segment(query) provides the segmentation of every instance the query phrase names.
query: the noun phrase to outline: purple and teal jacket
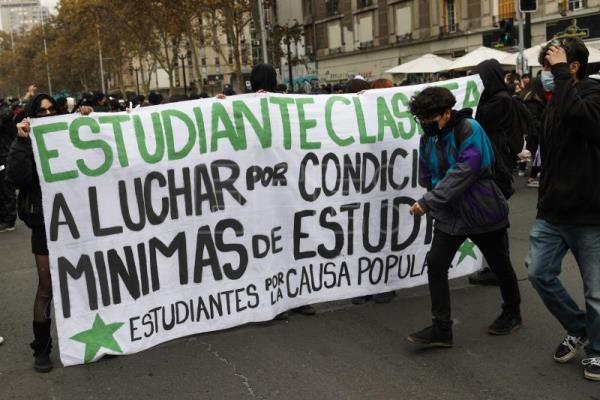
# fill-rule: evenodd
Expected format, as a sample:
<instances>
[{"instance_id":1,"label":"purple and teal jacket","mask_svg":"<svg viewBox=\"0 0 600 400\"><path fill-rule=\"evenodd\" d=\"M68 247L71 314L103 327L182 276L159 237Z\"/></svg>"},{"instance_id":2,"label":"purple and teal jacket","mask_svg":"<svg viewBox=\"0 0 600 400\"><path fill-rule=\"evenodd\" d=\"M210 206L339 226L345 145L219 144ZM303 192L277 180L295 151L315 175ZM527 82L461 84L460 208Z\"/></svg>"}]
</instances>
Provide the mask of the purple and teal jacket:
<instances>
[{"instance_id":1,"label":"purple and teal jacket","mask_svg":"<svg viewBox=\"0 0 600 400\"><path fill-rule=\"evenodd\" d=\"M419 174L419 183L429 191L417 202L434 217L436 229L451 235L465 235L491 232L508 226L508 205L500 190L493 181L492 172L494 161L494 154L492 146L486 134L477 121L473 119L471 108L452 112L452 116L442 133L433 136L422 135L420 143Z\"/></svg>"}]
</instances>

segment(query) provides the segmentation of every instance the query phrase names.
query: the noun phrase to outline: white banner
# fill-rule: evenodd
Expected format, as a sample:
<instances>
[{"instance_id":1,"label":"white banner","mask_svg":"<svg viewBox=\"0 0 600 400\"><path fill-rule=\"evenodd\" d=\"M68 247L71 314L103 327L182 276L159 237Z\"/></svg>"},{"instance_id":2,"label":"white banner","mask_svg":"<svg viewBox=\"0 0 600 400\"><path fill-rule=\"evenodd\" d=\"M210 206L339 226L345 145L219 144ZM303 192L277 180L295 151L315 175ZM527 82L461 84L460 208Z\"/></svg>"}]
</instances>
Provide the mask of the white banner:
<instances>
[{"instance_id":1,"label":"white banner","mask_svg":"<svg viewBox=\"0 0 600 400\"><path fill-rule=\"evenodd\" d=\"M94 113L89 116L69 115L37 119L32 122L32 141L42 188L61 358L65 366L94 361L106 354L134 353L175 338L273 318L276 314L302 305L377 293L427 283L425 259L432 236L432 218L410 216L408 207L425 192L418 184L418 144L421 131L406 108L411 96L425 86L414 86L368 91L359 95L297 96L265 93L231 97L225 100L205 99L138 109L131 113ZM458 101L456 108L476 107L483 86L477 76L436 83L451 88ZM457 253L450 275L455 278L481 268L481 255L468 240Z\"/></svg>"}]
</instances>

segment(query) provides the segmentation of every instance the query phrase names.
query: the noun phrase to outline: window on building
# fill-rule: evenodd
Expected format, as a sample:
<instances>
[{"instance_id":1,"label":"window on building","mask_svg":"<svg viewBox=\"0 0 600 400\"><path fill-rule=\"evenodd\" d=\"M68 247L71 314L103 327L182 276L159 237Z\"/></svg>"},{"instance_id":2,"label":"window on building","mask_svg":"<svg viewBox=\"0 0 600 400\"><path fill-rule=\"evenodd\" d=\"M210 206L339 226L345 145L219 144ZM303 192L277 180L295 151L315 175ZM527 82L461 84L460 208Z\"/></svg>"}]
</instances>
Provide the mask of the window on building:
<instances>
[{"instance_id":1,"label":"window on building","mask_svg":"<svg viewBox=\"0 0 600 400\"><path fill-rule=\"evenodd\" d=\"M338 15L339 13L339 1L337 0L325 0L326 4L326 10L327 16L331 16Z\"/></svg>"},{"instance_id":2,"label":"window on building","mask_svg":"<svg viewBox=\"0 0 600 400\"><path fill-rule=\"evenodd\" d=\"M228 64L232 65L233 63L233 56L232 52L229 52L228 55Z\"/></svg>"},{"instance_id":3,"label":"window on building","mask_svg":"<svg viewBox=\"0 0 600 400\"><path fill-rule=\"evenodd\" d=\"M514 19L516 14L515 11L515 0L498 0L498 11L497 15L499 20L510 19Z\"/></svg>"},{"instance_id":4,"label":"window on building","mask_svg":"<svg viewBox=\"0 0 600 400\"><path fill-rule=\"evenodd\" d=\"M360 14L355 17L356 24L355 28L355 32L357 32L357 41L361 47L368 46L373 40L373 14L370 12Z\"/></svg>"},{"instance_id":5,"label":"window on building","mask_svg":"<svg viewBox=\"0 0 600 400\"><path fill-rule=\"evenodd\" d=\"M202 66L206 66L206 58L203 57L201 60L201 64Z\"/></svg>"},{"instance_id":6,"label":"window on building","mask_svg":"<svg viewBox=\"0 0 600 400\"><path fill-rule=\"evenodd\" d=\"M569 0L568 4L570 12L571 11L578 10L584 8L584 1L582 0Z\"/></svg>"},{"instance_id":7,"label":"window on building","mask_svg":"<svg viewBox=\"0 0 600 400\"><path fill-rule=\"evenodd\" d=\"M421 29L425 28L429 28L430 24L429 1L427 0L419 0L419 26Z\"/></svg>"},{"instance_id":8,"label":"window on building","mask_svg":"<svg viewBox=\"0 0 600 400\"><path fill-rule=\"evenodd\" d=\"M446 0L445 9L445 23L447 30L447 32L456 32L455 6L454 0Z\"/></svg>"},{"instance_id":9,"label":"window on building","mask_svg":"<svg viewBox=\"0 0 600 400\"><path fill-rule=\"evenodd\" d=\"M219 57L215 57L215 65L220 65L220 61Z\"/></svg>"},{"instance_id":10,"label":"window on building","mask_svg":"<svg viewBox=\"0 0 600 400\"><path fill-rule=\"evenodd\" d=\"M373 0L357 0L357 8L359 9L374 5L373 4Z\"/></svg>"},{"instance_id":11,"label":"window on building","mask_svg":"<svg viewBox=\"0 0 600 400\"><path fill-rule=\"evenodd\" d=\"M397 36L405 35L412 32L412 13L411 6L400 5L396 6L394 16L395 14L395 31Z\"/></svg>"},{"instance_id":12,"label":"window on building","mask_svg":"<svg viewBox=\"0 0 600 400\"><path fill-rule=\"evenodd\" d=\"M339 21L335 21L329 23L327 27L328 33L328 39L329 49L333 49L340 48L342 44L341 35L341 26Z\"/></svg>"}]
</instances>

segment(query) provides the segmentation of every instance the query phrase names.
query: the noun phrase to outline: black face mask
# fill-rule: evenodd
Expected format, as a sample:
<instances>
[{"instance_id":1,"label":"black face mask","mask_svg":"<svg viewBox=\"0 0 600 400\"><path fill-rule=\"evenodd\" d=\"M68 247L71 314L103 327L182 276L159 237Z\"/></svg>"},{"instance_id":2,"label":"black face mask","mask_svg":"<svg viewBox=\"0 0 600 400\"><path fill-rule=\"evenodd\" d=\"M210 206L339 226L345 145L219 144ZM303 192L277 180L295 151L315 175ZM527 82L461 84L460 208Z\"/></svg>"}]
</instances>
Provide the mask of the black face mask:
<instances>
[{"instance_id":1,"label":"black face mask","mask_svg":"<svg viewBox=\"0 0 600 400\"><path fill-rule=\"evenodd\" d=\"M433 122L422 123L421 126L424 132L427 136L433 137L438 135L442 133L442 131L439 127L437 121L431 121Z\"/></svg>"}]
</instances>

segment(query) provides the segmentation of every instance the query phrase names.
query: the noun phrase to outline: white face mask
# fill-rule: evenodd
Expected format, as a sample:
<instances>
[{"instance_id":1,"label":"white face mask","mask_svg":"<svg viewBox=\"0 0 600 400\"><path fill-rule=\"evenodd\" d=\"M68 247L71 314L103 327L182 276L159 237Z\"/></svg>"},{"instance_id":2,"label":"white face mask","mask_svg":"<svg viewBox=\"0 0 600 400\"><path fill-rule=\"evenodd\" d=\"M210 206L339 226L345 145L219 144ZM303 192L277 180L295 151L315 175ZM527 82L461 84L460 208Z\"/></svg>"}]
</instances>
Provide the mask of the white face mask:
<instances>
[{"instance_id":1,"label":"white face mask","mask_svg":"<svg viewBox=\"0 0 600 400\"><path fill-rule=\"evenodd\" d=\"M554 77L551 71L542 71L540 77L544 90L548 92L553 92L555 87L554 81Z\"/></svg>"}]
</instances>

